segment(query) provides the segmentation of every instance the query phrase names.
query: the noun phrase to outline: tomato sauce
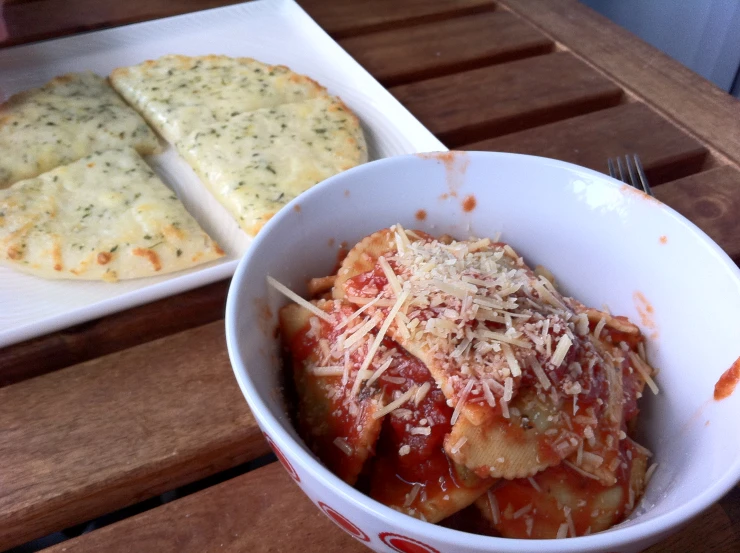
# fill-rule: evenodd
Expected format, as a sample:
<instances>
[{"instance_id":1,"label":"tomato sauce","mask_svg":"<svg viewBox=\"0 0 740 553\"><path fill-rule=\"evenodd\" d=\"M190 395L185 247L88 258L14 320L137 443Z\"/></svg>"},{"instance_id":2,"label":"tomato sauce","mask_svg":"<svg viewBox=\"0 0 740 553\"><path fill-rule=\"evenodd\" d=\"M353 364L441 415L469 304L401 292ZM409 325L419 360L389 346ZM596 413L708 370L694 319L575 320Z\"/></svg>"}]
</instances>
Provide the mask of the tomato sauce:
<instances>
[{"instance_id":1,"label":"tomato sauce","mask_svg":"<svg viewBox=\"0 0 740 553\"><path fill-rule=\"evenodd\" d=\"M740 380L740 356L728 370L723 373L715 386L714 393L714 399L718 401L729 397L734 391L736 386Z\"/></svg>"},{"instance_id":2,"label":"tomato sauce","mask_svg":"<svg viewBox=\"0 0 740 553\"><path fill-rule=\"evenodd\" d=\"M451 429L452 408L447 405L446 399L433 380L424 364L404 352L399 354L399 361L385 371L391 378L402 378L404 383L384 381L382 385L389 399L396 392L403 393L413 386L419 387L429 382L430 390L417 406L413 400L400 407L404 416L391 413L384 423L373 471L370 496L386 504L409 511L420 510L429 517L429 509L424 500L432 498L444 503L441 497L454 488L466 487L466 479L461 477L443 450L444 439ZM412 433L412 429L429 428L429 434ZM420 486L415 496L410 495L416 484Z\"/></svg>"}]
</instances>

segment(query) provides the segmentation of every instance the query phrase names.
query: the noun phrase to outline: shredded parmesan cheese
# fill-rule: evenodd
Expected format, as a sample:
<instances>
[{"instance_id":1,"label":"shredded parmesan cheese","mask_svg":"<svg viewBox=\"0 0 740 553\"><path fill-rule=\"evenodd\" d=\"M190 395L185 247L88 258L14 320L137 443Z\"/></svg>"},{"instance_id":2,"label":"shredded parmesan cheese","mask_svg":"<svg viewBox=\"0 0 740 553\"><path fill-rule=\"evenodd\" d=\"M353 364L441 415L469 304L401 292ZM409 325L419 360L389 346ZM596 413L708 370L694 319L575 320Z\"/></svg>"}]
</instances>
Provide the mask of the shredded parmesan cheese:
<instances>
[{"instance_id":1,"label":"shredded parmesan cheese","mask_svg":"<svg viewBox=\"0 0 740 553\"><path fill-rule=\"evenodd\" d=\"M338 437L332 442L337 446L344 454L348 456L352 456L354 452L353 448L349 444L344 438Z\"/></svg>"},{"instance_id":2,"label":"shredded parmesan cheese","mask_svg":"<svg viewBox=\"0 0 740 553\"><path fill-rule=\"evenodd\" d=\"M414 502L422 487L422 485L418 483L415 483L411 490L407 495L404 503L404 507L407 508Z\"/></svg>"},{"instance_id":3,"label":"shredded parmesan cheese","mask_svg":"<svg viewBox=\"0 0 740 553\"><path fill-rule=\"evenodd\" d=\"M555 367L559 367L562 363L566 356L568 351L573 343L569 336L566 334L561 337L555 350L550 361Z\"/></svg>"},{"instance_id":4,"label":"shredded parmesan cheese","mask_svg":"<svg viewBox=\"0 0 740 553\"><path fill-rule=\"evenodd\" d=\"M282 284L272 277L268 275L267 280L270 285L278 291L293 301L300 306L309 311L326 322L334 323L329 315Z\"/></svg>"},{"instance_id":5,"label":"shredded parmesan cheese","mask_svg":"<svg viewBox=\"0 0 740 553\"><path fill-rule=\"evenodd\" d=\"M658 467L658 463L653 463L647 470L644 477L645 481L645 485L647 485L652 477L655 471Z\"/></svg>"},{"instance_id":6,"label":"shredded parmesan cheese","mask_svg":"<svg viewBox=\"0 0 740 553\"><path fill-rule=\"evenodd\" d=\"M599 481L599 478L594 475L587 472L578 467L574 464L571 462L567 460L563 460L563 463L581 475L588 478Z\"/></svg>"},{"instance_id":7,"label":"shredded parmesan cheese","mask_svg":"<svg viewBox=\"0 0 740 553\"><path fill-rule=\"evenodd\" d=\"M358 330L344 340L344 348L351 348L352 345L358 342L363 339L366 335L370 333L375 326L380 322L380 317L381 316L377 315L363 323Z\"/></svg>"},{"instance_id":8,"label":"shredded parmesan cheese","mask_svg":"<svg viewBox=\"0 0 740 553\"><path fill-rule=\"evenodd\" d=\"M382 269L389 282L390 285L393 290L396 297L400 295L402 288L397 276L388 262L382 255L378 259L378 263Z\"/></svg>"},{"instance_id":9,"label":"shredded parmesan cheese","mask_svg":"<svg viewBox=\"0 0 740 553\"><path fill-rule=\"evenodd\" d=\"M568 533L569 527L567 523L566 521L566 523L562 523L559 527L556 535L556 539L562 539L566 538Z\"/></svg>"},{"instance_id":10,"label":"shredded parmesan cheese","mask_svg":"<svg viewBox=\"0 0 740 553\"><path fill-rule=\"evenodd\" d=\"M502 349L504 353L512 375L516 377L521 375L521 369L519 364L515 357L511 348L508 343L502 343Z\"/></svg>"},{"instance_id":11,"label":"shredded parmesan cheese","mask_svg":"<svg viewBox=\"0 0 740 553\"><path fill-rule=\"evenodd\" d=\"M498 503L496 498L490 489L487 491L487 495L493 523L495 525L499 524L501 520L500 515L500 511Z\"/></svg>"},{"instance_id":12,"label":"shredded parmesan cheese","mask_svg":"<svg viewBox=\"0 0 740 553\"><path fill-rule=\"evenodd\" d=\"M370 386L390 367L393 361L393 357L389 356L387 360L376 370L368 380L366 386Z\"/></svg>"},{"instance_id":13,"label":"shredded parmesan cheese","mask_svg":"<svg viewBox=\"0 0 740 553\"><path fill-rule=\"evenodd\" d=\"M523 507L513 513L512 518L515 520L529 513L533 509L533 505L534 504L530 503Z\"/></svg>"},{"instance_id":14,"label":"shredded parmesan cheese","mask_svg":"<svg viewBox=\"0 0 740 553\"><path fill-rule=\"evenodd\" d=\"M381 297L376 297L367 303L357 310L350 316L346 319L338 324L336 327L337 331L343 328L358 317L358 316L371 307L375 305L380 301Z\"/></svg>"},{"instance_id":15,"label":"shredded parmesan cheese","mask_svg":"<svg viewBox=\"0 0 740 553\"><path fill-rule=\"evenodd\" d=\"M606 325L607 321L607 317L603 316L602 317L594 329L593 335L596 339L600 339L600 336L602 331Z\"/></svg>"},{"instance_id":16,"label":"shredded parmesan cheese","mask_svg":"<svg viewBox=\"0 0 740 553\"><path fill-rule=\"evenodd\" d=\"M570 537L576 537L576 533L573 520L572 521L571 511L570 507L564 505L563 509L568 527Z\"/></svg>"},{"instance_id":17,"label":"shredded parmesan cheese","mask_svg":"<svg viewBox=\"0 0 740 553\"><path fill-rule=\"evenodd\" d=\"M414 427L410 429L410 433L413 435L425 435L427 436L431 434L431 428L427 426L428 427Z\"/></svg>"},{"instance_id":18,"label":"shredded parmesan cheese","mask_svg":"<svg viewBox=\"0 0 740 553\"><path fill-rule=\"evenodd\" d=\"M463 436L459 438L457 442L452 446L450 451L453 455L458 453L461 449L467 442L468 441L467 437Z\"/></svg>"},{"instance_id":19,"label":"shredded parmesan cheese","mask_svg":"<svg viewBox=\"0 0 740 553\"><path fill-rule=\"evenodd\" d=\"M541 493L542 489L538 484L533 477L528 477L528 480L531 486L539 493Z\"/></svg>"},{"instance_id":20,"label":"shredded parmesan cheese","mask_svg":"<svg viewBox=\"0 0 740 553\"><path fill-rule=\"evenodd\" d=\"M468 381L465 387L462 392L460 397L457 402L451 418L451 423L453 426L456 422L472 388L475 382L471 377Z\"/></svg>"},{"instance_id":21,"label":"shredded parmesan cheese","mask_svg":"<svg viewBox=\"0 0 740 553\"><path fill-rule=\"evenodd\" d=\"M659 390L657 385L650 375L651 369L640 357L633 352L629 352L628 355L634 368L638 371L645 381L648 386L655 395L659 394Z\"/></svg>"},{"instance_id":22,"label":"shredded parmesan cheese","mask_svg":"<svg viewBox=\"0 0 740 553\"><path fill-rule=\"evenodd\" d=\"M373 419L378 419L383 417L387 414L390 413L407 402L416 394L417 390L417 386L415 385L408 390L395 400L390 403L381 409L373 413L372 416Z\"/></svg>"},{"instance_id":23,"label":"shredded parmesan cheese","mask_svg":"<svg viewBox=\"0 0 740 553\"><path fill-rule=\"evenodd\" d=\"M418 390L414 398L414 402L415 406L418 406L420 402L424 399L431 388L431 384L429 382L425 382Z\"/></svg>"},{"instance_id":24,"label":"shredded parmesan cheese","mask_svg":"<svg viewBox=\"0 0 740 553\"><path fill-rule=\"evenodd\" d=\"M326 366L324 367L315 367L311 368L308 372L317 376L342 376L344 373L344 366Z\"/></svg>"},{"instance_id":25,"label":"shredded parmesan cheese","mask_svg":"<svg viewBox=\"0 0 740 553\"><path fill-rule=\"evenodd\" d=\"M378 332L377 336L366 357L361 367L361 371L367 368L371 363L377 350L396 314L411 293L405 290L397 299L396 303L391 309L383 324Z\"/></svg>"},{"instance_id":26,"label":"shredded parmesan cheese","mask_svg":"<svg viewBox=\"0 0 740 553\"><path fill-rule=\"evenodd\" d=\"M544 371L541 365L534 357L531 361L531 366L535 374L543 388L546 392L550 388L551 382Z\"/></svg>"}]
</instances>

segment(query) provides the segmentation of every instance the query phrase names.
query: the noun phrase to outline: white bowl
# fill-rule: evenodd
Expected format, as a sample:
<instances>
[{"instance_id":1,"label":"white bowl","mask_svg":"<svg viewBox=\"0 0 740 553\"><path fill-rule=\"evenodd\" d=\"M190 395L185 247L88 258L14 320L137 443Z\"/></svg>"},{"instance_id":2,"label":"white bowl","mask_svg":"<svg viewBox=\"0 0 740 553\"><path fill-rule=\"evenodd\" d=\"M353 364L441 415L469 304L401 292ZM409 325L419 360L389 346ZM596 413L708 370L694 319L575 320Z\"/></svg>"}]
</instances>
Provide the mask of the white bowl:
<instances>
[{"instance_id":1,"label":"white bowl","mask_svg":"<svg viewBox=\"0 0 740 553\"><path fill-rule=\"evenodd\" d=\"M454 152L382 159L334 176L294 200L265 226L241 261L232 282L227 305L226 326L229 355L241 389L269 442L308 497L339 525L376 551L503 552L639 551L668 536L721 497L740 479L740 391L719 402L712 399L716 381L740 356L740 271L722 250L697 227L670 208L599 173L559 161L511 154ZM265 283L268 274L302 294L307 278L327 275L336 266L338 246L344 242L351 245L368 234L397 222L435 234L449 233L460 238L493 236L498 232L532 265L541 264L552 270L564 292L593 307L607 304L613 313L629 316L649 338L648 357L659 370L660 395L642 398L641 441L652 450L659 465L635 514L615 528L591 536L549 541L514 540L469 534L425 523L387 508L342 482L320 464L294 431L281 398L279 345L274 337L277 310L287 301Z\"/></svg>"}]
</instances>

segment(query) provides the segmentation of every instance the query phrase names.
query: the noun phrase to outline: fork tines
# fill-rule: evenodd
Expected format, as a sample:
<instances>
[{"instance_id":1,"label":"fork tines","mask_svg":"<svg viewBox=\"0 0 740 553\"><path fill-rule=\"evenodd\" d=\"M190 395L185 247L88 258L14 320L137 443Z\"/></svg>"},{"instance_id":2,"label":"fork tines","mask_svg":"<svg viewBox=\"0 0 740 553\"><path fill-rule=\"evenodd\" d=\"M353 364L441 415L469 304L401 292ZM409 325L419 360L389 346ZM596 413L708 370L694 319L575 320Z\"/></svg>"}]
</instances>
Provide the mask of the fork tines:
<instances>
[{"instance_id":1,"label":"fork tines","mask_svg":"<svg viewBox=\"0 0 740 553\"><path fill-rule=\"evenodd\" d=\"M637 189L642 191L651 196L654 196L645 174L640 160L637 154L624 156L624 164L621 157L616 157L616 162L611 158L608 159L608 168L610 176L632 186Z\"/></svg>"}]
</instances>

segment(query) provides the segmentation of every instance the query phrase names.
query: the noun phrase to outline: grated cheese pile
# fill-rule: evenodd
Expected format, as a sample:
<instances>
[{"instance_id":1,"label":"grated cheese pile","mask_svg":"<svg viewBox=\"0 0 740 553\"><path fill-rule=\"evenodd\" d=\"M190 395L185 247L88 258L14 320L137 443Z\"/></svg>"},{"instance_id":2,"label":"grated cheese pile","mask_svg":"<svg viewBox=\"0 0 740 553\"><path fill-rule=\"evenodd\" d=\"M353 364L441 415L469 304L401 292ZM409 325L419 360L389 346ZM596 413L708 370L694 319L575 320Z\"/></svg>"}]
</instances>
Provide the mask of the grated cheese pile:
<instances>
[{"instance_id":1,"label":"grated cheese pile","mask_svg":"<svg viewBox=\"0 0 740 553\"><path fill-rule=\"evenodd\" d=\"M375 301L394 302L392 310L387 312L379 335L383 336L389 327L401 344L417 343L446 375L443 390L456 407L453 424L465 403L484 403L508 415L508 404L516 394L524 378L529 377L544 402L548 392L550 401L558 403L561 395L573 399L573 415L579 411L577 395L590 393L595 372L606 363L619 364L624 359L607 357L597 348L589 334L589 321L586 308L574 300L562 297L550 281L530 270L510 246L485 239L446 243L431 239L425 239L397 225L392 227L395 249L378 258L378 264L389 283L381 290L372 287L352 291L350 301L372 295ZM600 334L607 322L605 318L596 328ZM385 310L382 306L370 311Z\"/></svg>"}]
</instances>

